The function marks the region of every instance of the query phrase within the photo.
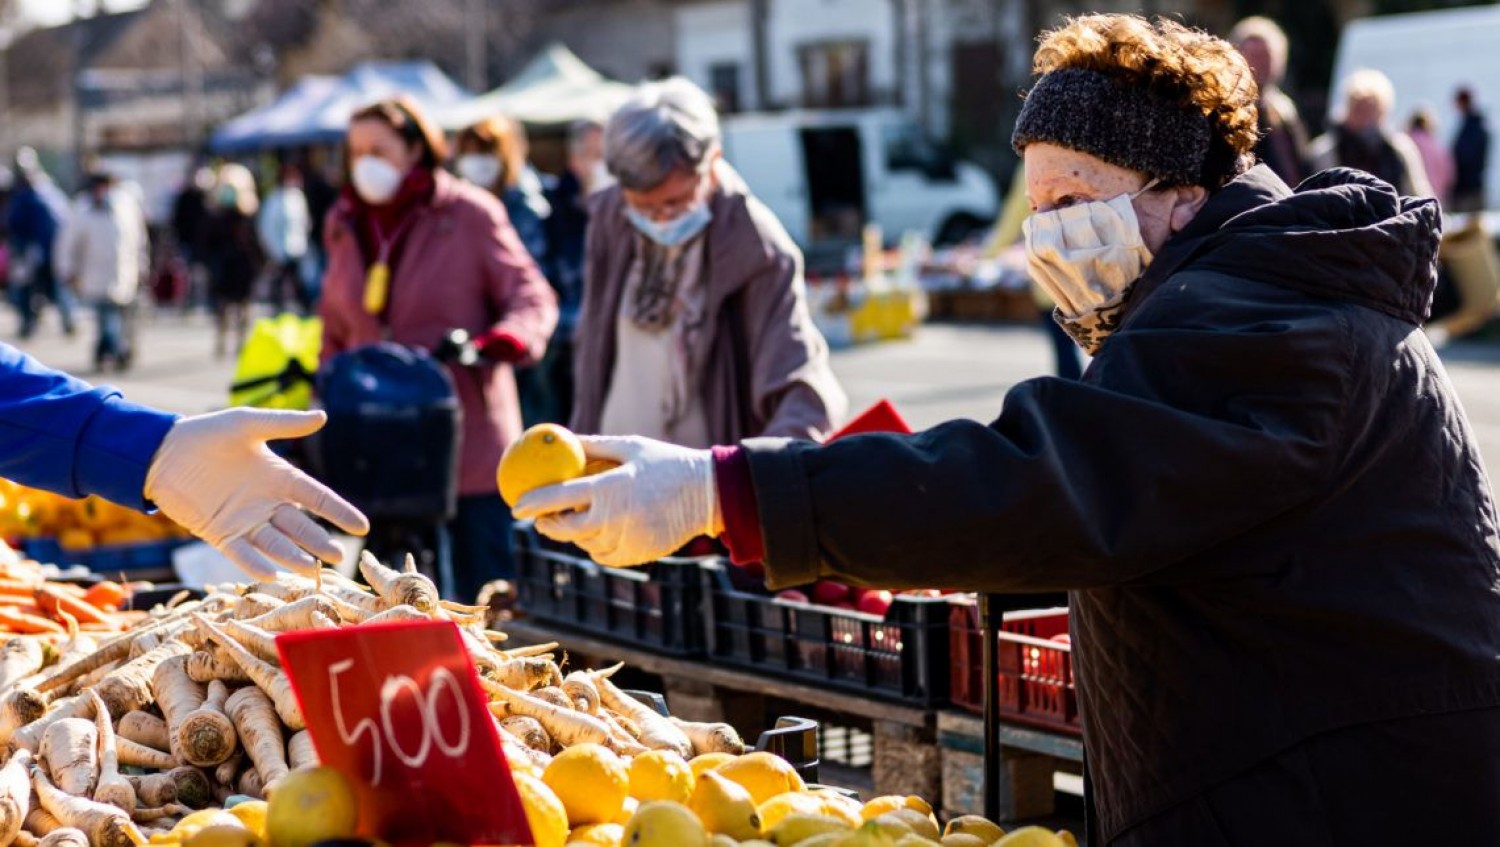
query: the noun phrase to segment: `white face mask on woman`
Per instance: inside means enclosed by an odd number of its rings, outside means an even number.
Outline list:
[[[387,203],[396,195],[405,176],[403,172],[384,158],[366,154],[356,159],[351,170],[351,180],[356,193],[366,202],[373,205],[381,205]]]
[[[1155,178],[1138,191],[1118,195],[1110,200],[1081,203],[1031,215],[1023,224],[1029,271],[1033,280],[1055,300],[1059,323],[1088,354],[1095,354],[1107,336],[1118,325],[1126,294],[1154,257],[1144,242],[1132,200],[1159,183]]]
[[[459,176],[472,184],[485,188],[490,188],[496,185],[501,175],[502,169],[499,159],[493,154],[472,153],[459,156],[456,162],[456,170]]]

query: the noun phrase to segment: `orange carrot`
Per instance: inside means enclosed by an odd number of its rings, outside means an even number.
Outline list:
[[[23,634],[38,633],[64,633],[65,629],[61,625],[41,616],[27,614],[10,607],[0,606],[0,630]]]
[[[130,596],[130,591],[118,583],[111,581],[102,581],[90,587],[84,592],[83,599],[87,602],[101,609],[117,610],[127,602]]]
[[[79,598],[71,597],[48,584],[36,588],[34,594],[37,604],[49,613],[55,615],[61,610],[73,615],[81,625],[89,623],[113,623],[108,613]]]

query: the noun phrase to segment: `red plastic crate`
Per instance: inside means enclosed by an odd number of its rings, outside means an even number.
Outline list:
[[[1068,633],[1068,614],[1065,608],[1006,612],[997,639],[999,711],[1021,722],[1081,734],[1070,644],[1051,640],[1055,636]],[[955,706],[974,713],[983,712],[982,641],[977,603],[969,602],[954,603],[950,613],[950,700]]]

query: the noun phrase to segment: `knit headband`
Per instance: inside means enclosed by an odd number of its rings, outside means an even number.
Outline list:
[[[1209,122],[1199,109],[1165,101],[1145,87],[1125,84],[1102,72],[1077,68],[1064,68],[1045,73],[1026,96],[1011,141],[1018,154],[1031,142],[1046,142],[1086,153],[1118,166],[1139,171],[1170,184],[1199,185],[1211,138]]]

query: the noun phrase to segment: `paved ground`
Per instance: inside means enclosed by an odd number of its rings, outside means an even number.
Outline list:
[[[836,352],[834,364],[856,411],[883,397],[889,397],[914,426],[924,427],[959,416],[988,422],[999,410],[1006,390],[1017,382],[1049,371],[1051,352],[1041,331],[1029,326],[968,326],[934,325],[923,328],[914,340],[867,346]],[[184,413],[207,411],[225,405],[233,368],[233,361],[213,359],[211,323],[201,313],[190,317],[163,314],[141,320],[139,360],[131,373],[87,378],[118,385],[133,399]],[[1450,376],[1463,401],[1489,467],[1500,469],[1500,342],[1452,344],[1443,355]],[[21,346],[51,365],[84,375],[91,365],[91,329],[86,326],[74,340],[63,337],[53,314],[48,313],[37,336]],[[14,340],[14,317],[0,317],[0,338]]]

